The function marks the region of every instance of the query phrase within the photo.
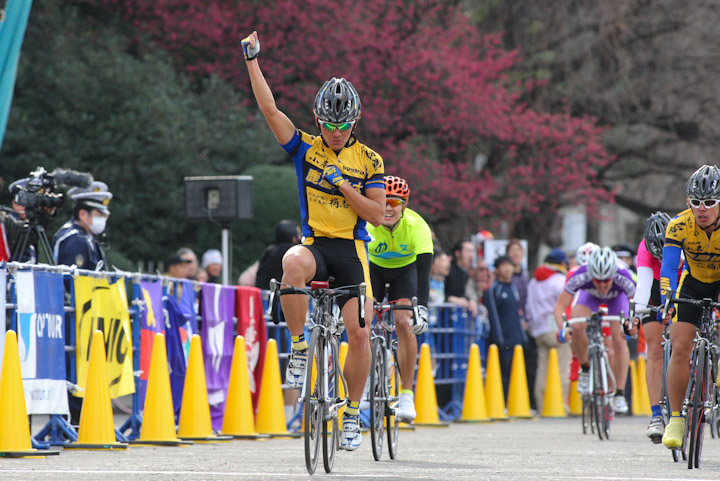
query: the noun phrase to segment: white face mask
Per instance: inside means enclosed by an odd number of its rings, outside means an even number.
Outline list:
[[[104,232],[106,225],[107,217],[101,216],[92,216],[92,221],[90,226],[90,230],[93,234],[98,235]]]

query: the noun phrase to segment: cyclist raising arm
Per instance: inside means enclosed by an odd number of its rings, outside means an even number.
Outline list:
[[[593,249],[588,259],[588,264],[576,270],[568,280],[556,303],[553,313],[559,329],[562,329],[562,315],[566,308],[572,304],[574,293],[579,292],[576,303],[572,308],[572,317],[588,317],[603,304],[607,305],[609,315],[616,315],[629,310],[629,299],[635,295],[635,284],[629,271],[618,266],[617,255],[608,247]],[[629,352],[625,336],[619,323],[610,323],[610,330],[614,352],[612,367],[616,381],[614,405],[615,411],[619,414],[627,414],[628,408],[623,389],[627,378],[629,362]],[[585,322],[572,325],[572,347],[581,366],[577,387],[580,394],[589,394],[590,390],[588,349],[588,341]]]
[[[373,239],[369,245],[371,279],[376,300],[381,301],[385,291],[384,287],[386,283],[390,284],[389,301],[395,301],[399,304],[410,305],[412,297],[417,296],[420,317],[413,329],[410,323],[412,316],[411,310],[400,310],[394,311],[398,341],[398,360],[402,384],[397,415],[398,419],[405,422],[414,421],[416,414],[412,392],[418,348],[416,336],[425,332],[428,326],[428,302],[433,251],[432,237],[430,228],[421,216],[407,207],[410,191],[406,181],[398,177],[385,176],[386,203],[384,220],[381,226],[369,228]]]
[[[720,234],[718,230],[720,223],[720,171],[717,166],[703,165],[688,180],[686,192],[689,208],[676,216],[668,223],[663,250],[660,285],[663,304],[667,290],[671,287],[678,297],[698,299],[707,298],[717,299],[720,292]],[[678,304],[676,317],[670,327],[672,351],[667,371],[667,382],[671,413],[671,417],[662,439],[664,445],[670,449],[681,447],[685,424],[680,412],[688,383],[690,355],[701,314],[701,308],[683,304]],[[685,258],[686,266],[678,285],[677,274],[682,253]],[[674,309],[670,308],[665,315],[665,322],[670,322]]]
[[[301,208],[303,243],[290,248],[283,258],[283,283],[303,288],[310,280],[327,280],[328,276],[334,276],[338,285],[367,283],[366,319],[372,319],[372,293],[367,255],[368,236],[366,222],[379,226],[384,216],[385,195],[382,157],[356,140],[354,133],[361,115],[360,99],[354,87],[347,80],[334,78],[324,83],[315,98],[313,109],[320,136],[314,136],[296,129],[290,119],[278,109],[271,91],[256,60],[261,47],[256,31],[242,42],[253,91],[259,107],[279,143],[290,154],[297,173]],[[348,385],[349,404],[344,413],[340,448],[351,450],[358,449],[362,439],[359,428],[359,405],[370,368],[371,357],[369,327],[359,328],[357,298],[342,298],[338,299],[348,336],[349,350],[344,372]],[[301,295],[288,295],[281,298],[281,303],[292,339],[292,351],[286,374],[286,382],[291,387],[302,386],[307,360],[307,343],[303,335],[308,298]]]

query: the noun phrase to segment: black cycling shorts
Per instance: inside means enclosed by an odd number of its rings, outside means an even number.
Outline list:
[[[709,283],[702,282],[694,278],[685,270],[682,277],[678,289],[678,297],[698,299],[709,298],[717,301],[720,291],[720,281]],[[672,322],[685,322],[690,323],[698,327],[702,313],[702,308],[685,304],[675,304],[677,313]]]
[[[316,271],[313,280],[326,281],[331,276],[335,278],[334,287],[340,287],[359,284],[364,281],[367,286],[366,294],[369,299],[373,299],[372,286],[370,280],[367,245],[364,241],[359,240],[319,237],[305,239],[303,246],[310,250],[314,257],[316,264]],[[345,296],[337,297],[337,304],[341,309],[351,297]]]
[[[653,279],[650,296],[650,305],[655,306],[660,306],[661,303],[660,288],[659,280]],[[659,322],[655,313],[651,313],[644,316],[641,321],[642,325],[651,322]]]
[[[370,263],[370,269],[373,291],[376,295],[376,300],[382,302],[385,295],[385,284],[390,283],[390,289],[388,301],[392,301],[400,299],[410,299],[417,295],[417,271],[416,262],[400,268],[386,268]]]

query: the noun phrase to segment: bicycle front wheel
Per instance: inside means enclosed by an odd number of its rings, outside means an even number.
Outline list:
[[[373,343],[370,378],[369,398],[370,410],[370,427],[373,456],[376,461],[380,460],[382,454],[384,427],[385,403],[386,398],[385,393],[385,350],[380,339],[376,338]]]
[[[661,393],[661,404],[663,412],[664,423],[666,427],[669,423],[671,415],[671,411],[667,387],[667,370],[671,354],[671,345],[669,340],[667,340],[664,345],[662,378]],[[679,452],[682,450],[676,449],[670,449],[674,462],[679,462]]]
[[[304,412],[303,419],[305,455],[306,467],[309,474],[313,474],[317,466],[322,426],[324,415],[324,397],[322,378],[324,361],[323,350],[323,344],[320,338],[320,329],[313,329],[308,348],[308,359],[306,369],[304,387],[305,393],[303,399]]]
[[[334,464],[335,454],[338,448],[339,430],[339,423],[337,411],[334,411],[334,415],[330,415],[329,410],[324,408],[325,418],[322,427],[323,462],[326,473],[330,473]],[[325,354],[330,372],[328,382],[328,397],[334,405],[340,401],[339,391],[340,387],[340,372],[339,355],[337,344],[334,340],[328,340],[325,349]]]
[[[391,459],[395,459],[397,452],[399,440],[399,424],[395,415],[396,410],[399,400],[401,385],[400,371],[397,359],[397,351],[392,348],[392,359],[388,358],[385,362],[392,363],[392,370],[387,370],[390,379],[386,379],[387,396],[386,407],[386,427],[388,439],[388,451]]]
[[[694,384],[691,397],[691,402],[688,413],[689,434],[688,469],[698,468],[700,460],[705,424],[705,402],[708,398],[707,388],[709,372],[708,363],[706,356],[706,343],[704,339],[697,342],[696,351],[697,354],[694,366],[694,373],[690,372],[694,377]]]

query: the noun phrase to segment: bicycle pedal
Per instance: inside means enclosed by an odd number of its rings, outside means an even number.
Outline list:
[[[660,435],[656,436],[654,436],[650,437],[651,442],[654,444],[661,444],[662,442],[662,436]]]

